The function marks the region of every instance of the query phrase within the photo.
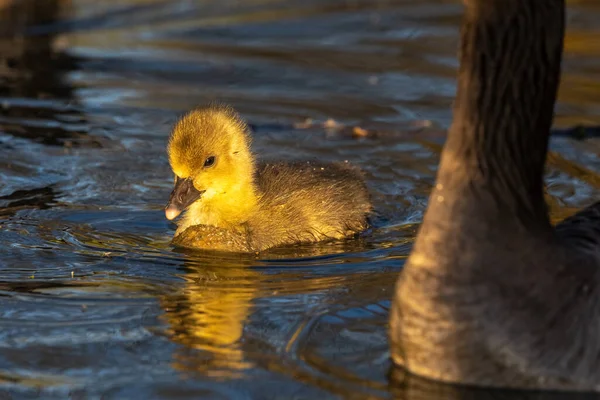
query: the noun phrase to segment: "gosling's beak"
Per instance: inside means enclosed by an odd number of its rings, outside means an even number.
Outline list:
[[[201,197],[202,193],[195,188],[191,179],[184,179],[177,177],[174,188],[170,196],[169,201],[165,209],[165,215],[168,220],[172,220],[175,218],[190,205]]]

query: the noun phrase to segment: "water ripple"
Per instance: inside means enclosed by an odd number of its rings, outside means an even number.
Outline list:
[[[203,2],[151,0],[121,2],[25,0],[0,7],[0,205],[0,389],[14,398],[229,398],[233,399],[266,398],[495,398],[488,394],[441,387],[396,373],[388,376],[387,318],[396,278],[412,246],[434,179],[454,97],[458,28],[463,9],[459,2],[442,0],[410,1],[281,0],[232,2]],[[164,218],[163,209],[173,183],[164,148],[172,123],[187,109],[215,98],[233,104],[252,125],[254,151],[263,159],[349,161],[364,169],[375,207],[371,229],[356,238],[338,242],[291,246],[252,256],[176,249],[169,245],[175,226]],[[600,58],[597,3],[590,1],[569,2],[569,29],[565,42],[564,78],[556,111],[556,128],[600,124],[600,109],[597,99]],[[551,143],[546,192],[553,220],[561,220],[600,195],[598,130],[577,128],[557,131]]]

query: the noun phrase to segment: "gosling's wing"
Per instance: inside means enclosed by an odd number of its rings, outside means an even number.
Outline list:
[[[327,191],[331,201],[335,201],[335,197],[352,195],[358,197],[367,193],[362,171],[356,167],[341,163],[324,163],[312,162],[299,162],[287,163],[283,162],[267,163],[261,163],[257,169],[257,182],[264,196],[273,204],[286,202],[291,197],[301,197],[303,193],[309,200],[314,198],[314,194],[320,190]]]
[[[600,256],[600,201],[599,201],[560,222],[556,227],[557,234],[566,241],[576,246],[592,252],[597,252]]]
[[[287,231],[291,231],[289,226],[296,226],[300,229],[308,225],[314,228],[318,225],[327,230],[344,230],[358,231],[363,230],[366,223],[366,216],[371,210],[371,198],[360,170],[345,163],[303,163],[278,163],[266,166],[260,170],[261,175],[257,180],[262,196],[262,203],[265,209],[271,210],[278,215],[283,215],[276,211],[277,207],[283,206],[289,219]]]
[[[319,241],[328,238],[342,238],[353,232],[363,231],[367,227],[366,215],[370,210],[370,202],[369,195],[359,169],[344,165],[309,162],[301,163],[271,163],[258,166],[256,179],[261,195],[261,212],[252,220],[252,246],[263,248],[284,244]]]

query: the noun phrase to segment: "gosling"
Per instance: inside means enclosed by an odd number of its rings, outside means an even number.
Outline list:
[[[371,210],[370,197],[361,171],[347,163],[279,162],[257,164],[250,149],[251,141],[248,126],[232,108],[222,105],[210,105],[190,111],[175,124],[168,143],[168,154],[170,165],[175,176],[175,184],[165,211],[166,219],[173,220],[182,213],[172,243],[180,247],[236,252],[258,252],[277,246],[341,239],[358,234],[368,228],[368,216]]]

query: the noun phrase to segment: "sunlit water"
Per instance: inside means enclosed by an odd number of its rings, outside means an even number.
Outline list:
[[[313,0],[291,1],[44,1],[1,6],[0,33],[0,395],[17,398],[138,399],[163,398],[310,398],[482,398],[488,394],[468,392],[388,376],[387,318],[394,285],[420,221],[434,176],[455,90],[456,49],[462,6],[459,1],[337,1]],[[162,214],[173,182],[165,153],[166,137],[177,116],[196,105],[215,99],[233,104],[254,127],[254,151],[265,159],[349,161],[365,169],[374,201],[373,229],[354,241],[273,250],[259,256],[177,252],[168,244],[175,228]],[[565,67],[556,120],[557,128],[600,124],[600,7],[591,1],[570,1]],[[548,171],[548,199],[557,220],[598,198],[600,186],[597,129],[562,132],[554,136]],[[336,130],[322,127],[329,118],[339,124]],[[593,137],[577,140],[581,133]]]

